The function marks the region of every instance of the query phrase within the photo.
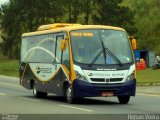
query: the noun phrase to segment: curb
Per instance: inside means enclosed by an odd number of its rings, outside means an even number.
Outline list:
[[[160,83],[137,83],[137,86],[160,86]]]
[[[1,78],[11,79],[15,80],[19,80],[19,78],[18,77],[14,77],[10,76],[0,75]]]

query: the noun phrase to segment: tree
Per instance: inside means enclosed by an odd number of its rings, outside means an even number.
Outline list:
[[[2,37],[4,41],[3,40],[2,49],[4,54],[9,56],[9,58],[13,58],[14,55],[12,54],[15,52],[20,50],[18,50],[19,46],[18,48],[20,41],[17,39],[19,38],[21,33],[19,32],[21,29],[20,25],[18,21],[18,17],[16,13],[17,12],[15,8],[15,4],[12,0],[10,4],[6,4],[2,6],[3,15],[2,18],[2,25],[1,23],[2,31]]]
[[[159,15],[160,7],[160,0],[124,0],[124,3],[122,3],[126,6],[129,6],[131,9],[135,11],[135,18],[134,16],[135,26],[136,26],[138,30],[137,31],[138,45],[139,49],[144,49],[157,51],[155,52],[160,55],[160,39],[159,41],[160,35],[160,13]]]
[[[57,5],[59,1],[57,0],[41,0],[41,2],[38,1],[40,0],[9,0],[11,1],[7,4],[2,5],[2,12],[1,10],[2,18],[2,24],[1,22],[2,28],[2,34],[3,42],[2,47],[3,53],[9,57],[10,59],[13,58],[18,58],[19,56],[19,51],[21,36],[24,32],[31,32],[37,30],[38,26],[49,23],[53,20],[56,23],[62,14],[60,6],[57,6]],[[54,11],[56,12],[51,12]]]
[[[77,0],[42,0],[10,0],[9,4],[2,5],[1,16],[2,14],[2,36],[4,40],[2,46],[4,54],[8,55],[10,59],[14,57],[18,58],[19,54],[21,35],[26,32],[29,32],[36,31],[39,26],[43,24],[47,24],[59,22],[79,23],[84,24],[96,24],[111,25],[124,27],[129,33],[133,34],[135,29],[134,27],[134,23],[132,20],[134,13],[127,7],[122,6],[119,4],[123,1],[121,0]]]
[[[95,14],[93,17],[92,15],[93,19],[93,20],[95,24],[99,24],[108,25],[116,26],[120,27],[119,26],[124,28],[128,30],[127,31],[131,34],[135,33],[135,29],[136,29],[134,25],[133,16],[134,18],[134,12],[129,9],[128,7],[122,6],[121,7],[122,0],[104,0],[98,1],[100,0],[95,0],[95,9],[97,6],[97,13],[99,14]]]

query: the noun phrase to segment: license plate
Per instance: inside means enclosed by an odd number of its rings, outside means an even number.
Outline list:
[[[113,92],[102,92],[102,96],[104,97],[108,97],[113,96]]]

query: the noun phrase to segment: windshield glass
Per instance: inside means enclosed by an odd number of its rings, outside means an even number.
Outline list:
[[[119,62],[124,64],[127,63],[131,63],[133,60],[129,42],[126,34],[124,31],[112,30],[103,30],[99,29],[95,30],[90,29],[92,30],[79,30],[71,31],[71,40],[72,44],[73,58],[75,62],[87,64],[119,64]],[[113,58],[117,57],[116,58],[116,59]]]

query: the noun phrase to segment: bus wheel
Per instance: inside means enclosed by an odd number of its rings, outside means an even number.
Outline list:
[[[118,96],[118,101],[119,99],[120,104],[127,104],[129,102],[130,98],[130,96]]]
[[[72,88],[68,85],[66,89],[65,96],[68,103],[72,104],[74,101]]]
[[[47,93],[37,91],[36,89],[35,82],[33,85],[33,96],[37,98],[43,98],[47,97]]]

